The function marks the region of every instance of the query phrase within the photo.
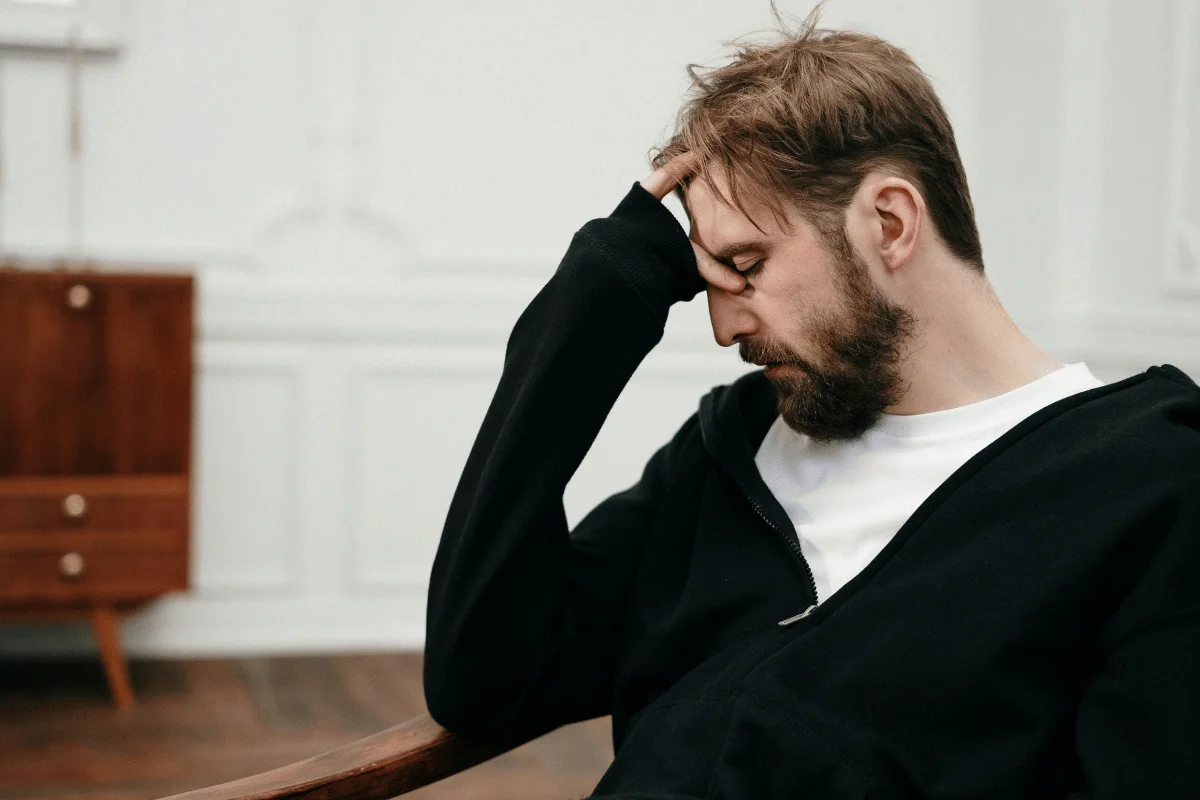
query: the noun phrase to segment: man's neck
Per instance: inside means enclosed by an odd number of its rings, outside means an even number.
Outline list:
[[[1042,350],[1023,333],[1003,308],[986,278],[955,262],[928,268],[929,274],[919,282],[920,289],[907,304],[917,319],[917,326],[900,369],[908,389],[901,401],[886,410],[889,414],[907,415],[933,412],[975,403],[1021,387],[1063,366]]]

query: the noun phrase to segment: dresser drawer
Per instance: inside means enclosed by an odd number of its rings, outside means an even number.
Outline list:
[[[0,534],[43,530],[110,531],[186,531],[189,517],[187,479],[179,476],[77,476],[59,477],[0,477]]]
[[[188,546],[186,533],[182,530],[158,530],[97,531],[65,530],[28,530],[3,532],[0,536],[0,556],[9,554],[62,553],[85,549],[93,552],[186,551]]]
[[[186,552],[115,551],[78,548],[60,552],[0,553],[0,606],[19,606],[34,602],[61,603],[67,604],[134,601],[153,597],[166,591],[187,588]]]

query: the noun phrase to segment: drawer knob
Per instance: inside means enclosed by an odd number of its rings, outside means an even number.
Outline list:
[[[70,494],[63,499],[61,507],[63,515],[67,520],[81,520],[87,512],[88,505],[86,500],[81,494]]]
[[[59,569],[62,576],[67,579],[77,579],[83,574],[85,566],[84,558],[79,552],[70,552],[63,555],[59,561]]]
[[[66,290],[66,302],[68,307],[74,310],[84,310],[90,306],[92,299],[92,292],[85,284],[73,284]]]

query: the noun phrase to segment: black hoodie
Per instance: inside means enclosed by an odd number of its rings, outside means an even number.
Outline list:
[[[594,796],[634,798],[1200,798],[1200,389],[1178,369],[1167,365],[1057,401],[1022,421],[973,457],[932,493],[871,563],[836,594],[805,614],[818,599],[793,526],[757,471],[753,456],[777,414],[774,387],[757,370],[702,397],[699,409],[650,460],[636,485],[604,501],[569,531],[562,494],[629,378],[661,337],[671,303],[690,299],[704,287],[686,234],[664,205],[636,183],[610,217],[589,221],[576,235],[556,272],[521,315],[508,341],[503,373],[451,504],[430,580],[424,682],[429,712],[441,725],[467,735],[532,735],[574,721],[612,713],[615,758]]]

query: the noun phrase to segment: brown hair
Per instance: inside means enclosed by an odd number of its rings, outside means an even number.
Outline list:
[[[717,68],[688,65],[692,85],[689,99],[679,113],[673,137],[650,159],[657,169],[682,152],[692,151],[701,157],[697,174],[709,181],[714,168],[727,179],[730,199],[713,186],[720,200],[746,213],[743,196],[765,205],[785,225],[783,199],[794,205],[827,238],[844,227],[843,212],[869,171],[879,169],[911,181],[924,198],[934,227],[955,256],[983,271],[982,252],[966,179],[950,122],[928,78],[905,51],[869,34],[815,28],[824,0],[813,9],[793,34],[771,0],[780,40],[760,43],[725,42],[738,48],[734,60]]]

